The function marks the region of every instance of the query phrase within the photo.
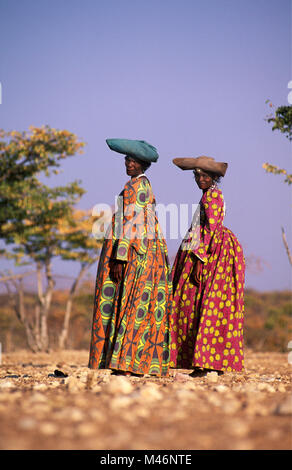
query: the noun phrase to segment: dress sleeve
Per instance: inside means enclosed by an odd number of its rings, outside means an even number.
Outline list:
[[[201,201],[202,208],[202,212],[200,224],[200,243],[193,252],[203,263],[207,263],[209,255],[213,252],[213,248],[217,244],[222,227],[224,215],[224,203],[223,196],[220,190],[216,189],[211,189],[204,194]]]
[[[119,237],[116,241],[114,247],[112,258],[122,261],[128,261],[128,255],[130,247],[134,247],[137,252],[139,252],[144,241],[145,235],[145,215],[150,196],[150,186],[148,180],[145,178],[139,178],[139,180],[133,183],[131,181],[125,185],[123,196],[123,208],[121,216],[121,232]]]

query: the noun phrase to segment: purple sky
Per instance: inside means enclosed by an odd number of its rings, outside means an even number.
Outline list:
[[[79,207],[90,208],[100,202],[111,204],[127,180],[124,167],[123,157],[109,150],[105,142],[108,137],[143,139],[157,147],[160,157],[148,173],[158,203],[197,203],[201,195],[192,178],[191,172],[183,172],[171,163],[173,157],[208,155],[230,164],[221,186],[227,205],[225,224],[238,236],[247,257],[253,255],[263,260],[262,272],[246,271],[246,285],[260,290],[291,288],[291,271],[281,238],[281,225],[285,228],[291,248],[291,187],[283,183],[281,176],[267,174],[262,168],[263,162],[270,162],[291,171],[291,144],[282,134],[271,131],[271,126],[264,120],[270,109],[265,102],[268,98],[277,106],[288,104],[288,83],[291,79],[291,4],[290,0],[76,0],[0,0],[0,81],[2,85],[2,103],[0,107],[0,126],[6,130],[27,130],[29,125],[39,126],[44,124],[74,132],[87,143],[84,155],[69,159],[63,164],[64,173],[50,182],[59,185],[79,178],[87,192]],[[170,254],[175,254],[181,240],[167,240]],[[72,272],[72,266],[62,263],[54,265],[56,272]]]

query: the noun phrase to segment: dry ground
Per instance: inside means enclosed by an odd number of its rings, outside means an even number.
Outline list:
[[[288,362],[288,354],[246,352],[246,370],[238,374],[229,373],[219,376],[213,372],[204,377],[190,378],[186,370],[172,370],[169,378],[160,379],[147,376],[142,378],[113,376],[109,370],[92,371],[87,368],[88,351],[65,351],[61,353],[37,354],[22,351],[3,355],[0,367],[0,450],[28,450],[111,450],[187,450],[292,450],[292,440],[291,366]],[[55,370],[63,372],[67,377],[56,377]]]

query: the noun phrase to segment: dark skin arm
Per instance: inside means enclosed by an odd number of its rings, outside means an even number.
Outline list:
[[[197,258],[194,265],[192,272],[191,277],[194,283],[194,284],[199,285],[201,281],[202,269],[202,261],[198,258]]]
[[[112,278],[113,282],[118,283],[122,280],[124,270],[125,262],[124,262],[117,260],[112,260],[110,271],[110,277]]]

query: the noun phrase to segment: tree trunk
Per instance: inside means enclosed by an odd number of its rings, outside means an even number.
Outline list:
[[[24,275],[10,276],[5,281],[6,287],[12,307],[14,310],[18,319],[23,325],[25,330],[27,342],[30,349],[34,352],[38,352],[38,345],[34,334],[34,330],[27,317],[25,307],[24,300],[23,277],[27,274],[22,274]],[[16,294],[12,293],[8,280],[12,282],[16,290]],[[18,282],[15,282],[17,278]]]
[[[55,284],[52,275],[52,270],[51,261],[49,257],[45,262],[45,269],[47,281],[47,285],[46,290],[42,298],[40,313],[40,338],[43,351],[49,351],[49,345],[48,322],[48,316],[51,304],[52,297]]]
[[[79,284],[86,271],[89,267],[92,264],[82,264],[79,273],[77,277],[74,281],[71,287],[67,301],[66,306],[63,327],[59,337],[59,347],[60,349],[64,349],[66,345],[68,339],[69,325],[71,313],[72,309],[73,299],[75,295]]]
[[[35,326],[36,336],[38,340],[40,351],[44,351],[48,352],[49,348],[48,318],[55,282],[52,276],[51,263],[50,256],[44,262],[47,284],[45,292],[43,291],[42,278],[42,264],[39,262],[37,262],[37,275],[38,297],[38,304],[35,310],[36,319]]]

